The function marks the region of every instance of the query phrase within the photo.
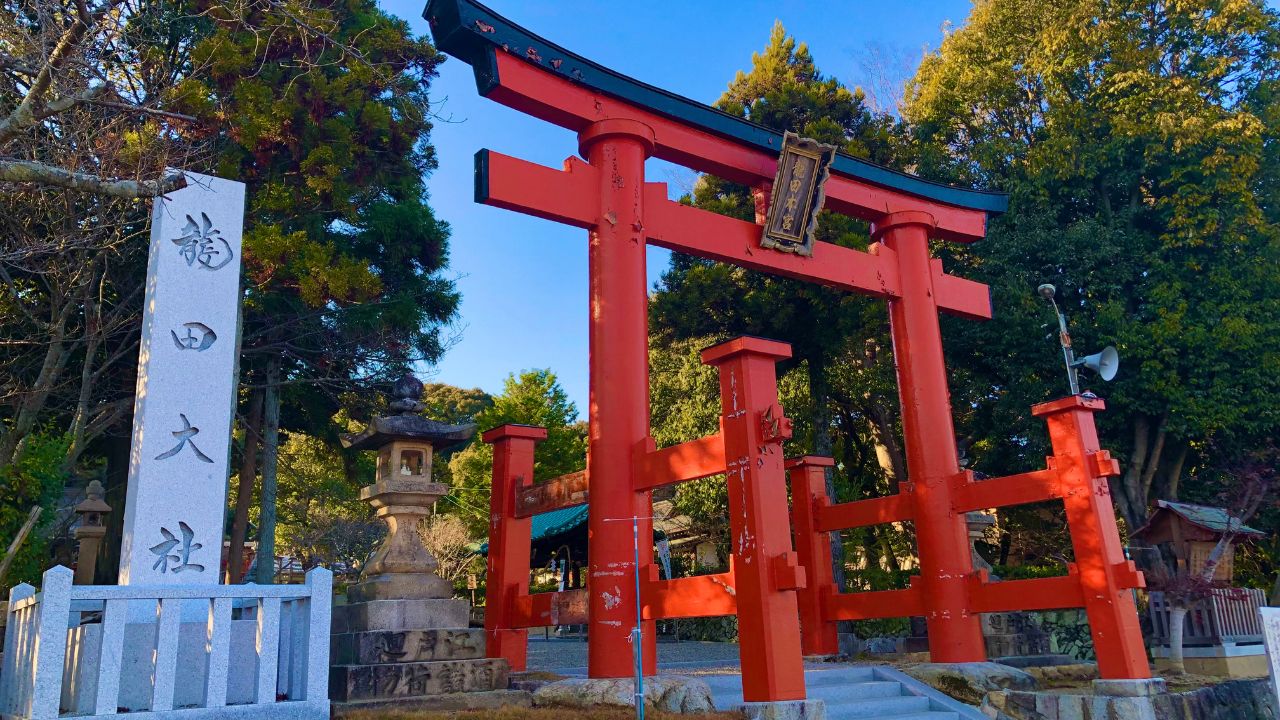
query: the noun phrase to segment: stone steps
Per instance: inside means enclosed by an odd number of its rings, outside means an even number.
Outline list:
[[[873,718],[891,720],[960,720],[964,718],[980,717],[976,708],[961,707],[949,700],[903,676],[872,667],[845,667],[837,669],[815,669],[805,672],[808,699],[823,700],[828,720],[865,720]],[[741,677],[737,674],[700,676],[711,689],[717,710],[730,710],[743,704]]]

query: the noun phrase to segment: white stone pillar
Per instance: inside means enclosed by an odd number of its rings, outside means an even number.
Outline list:
[[[217,584],[219,575],[226,502],[231,429],[238,375],[241,244],[245,191],[242,183],[186,172],[189,185],[154,202],[119,579],[120,584]]]

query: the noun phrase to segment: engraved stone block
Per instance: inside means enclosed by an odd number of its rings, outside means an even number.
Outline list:
[[[186,172],[188,185],[154,202],[145,298],[141,304],[142,324],[119,574],[121,584],[217,584],[219,576],[219,554],[222,544],[232,418],[237,385],[240,259],[245,190],[243,183]]]
[[[505,688],[508,680],[508,665],[502,659],[477,659],[470,660],[443,661],[331,667],[330,682],[331,698],[343,702],[415,697],[464,692],[482,692]]]
[[[362,632],[334,635],[331,647],[331,663],[341,665],[362,665],[472,659],[484,658],[484,629],[478,628]]]

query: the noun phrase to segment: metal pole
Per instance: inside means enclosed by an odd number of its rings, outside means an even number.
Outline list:
[[[602,523],[631,521],[633,526],[633,561],[638,569],[634,575],[635,625],[629,636],[633,651],[634,694],[633,698],[636,706],[637,720],[644,720],[644,682],[643,623],[641,601],[641,590],[639,573],[640,543],[640,520],[653,521],[655,517],[634,515],[629,518],[603,518]]]
[[[639,568],[639,518],[632,516],[633,534],[634,566],[636,613],[636,624],[632,634],[632,638],[635,663],[635,701],[637,720],[644,720],[643,644],[642,619]]]
[[[1077,370],[1074,366],[1075,360],[1070,337],[1065,316],[1056,303],[1056,299],[1049,297],[1058,320],[1060,331],[1060,343],[1063,351],[1064,361],[1066,367],[1070,391],[1073,396],[1079,394]]]

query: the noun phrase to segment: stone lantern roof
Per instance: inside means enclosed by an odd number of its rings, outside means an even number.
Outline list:
[[[399,411],[400,415],[376,416],[364,431],[357,434],[343,435],[341,439],[344,447],[361,450],[375,450],[395,440],[413,440],[431,443],[437,451],[451,448],[466,443],[474,435],[476,428],[475,424],[456,425],[444,423],[426,418],[420,414],[425,406],[420,400],[423,384],[411,375],[406,375],[396,382],[393,388],[393,399],[389,406],[392,411]]]

